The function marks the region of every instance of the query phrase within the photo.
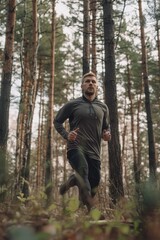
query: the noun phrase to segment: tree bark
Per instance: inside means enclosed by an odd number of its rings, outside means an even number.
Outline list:
[[[33,115],[34,113],[35,103],[37,92],[37,78],[36,74],[37,68],[37,61],[38,41],[38,25],[37,20],[37,0],[32,0],[32,10],[33,26],[33,30],[32,47],[33,45],[32,51],[30,48],[29,50],[30,54],[30,58],[28,62],[29,66],[28,92],[27,101],[27,106],[26,104],[27,110],[26,124],[25,128],[24,143],[23,161],[22,172],[22,178],[24,179],[22,188],[22,192],[23,192],[25,197],[29,197],[29,189],[30,169],[31,145],[32,129]]]
[[[90,26],[89,21],[89,0],[83,0],[83,9],[84,7],[83,14],[83,19],[84,17],[83,22],[83,75],[88,72],[89,72],[90,68],[90,39],[89,28],[90,30],[89,24]]]
[[[144,23],[144,19],[142,11],[142,1],[140,0],[138,0],[139,14],[140,25],[141,41],[142,60],[142,65],[143,81],[144,85],[145,101],[145,106],[147,117],[148,136],[149,152],[149,164],[150,180],[155,182],[156,180],[156,169],[157,167],[155,149],[154,135],[153,130],[152,115],[151,111],[150,98],[149,86],[148,77],[147,55],[147,52],[145,40]]]
[[[138,173],[139,173],[138,170],[139,167],[138,166],[137,155],[135,141],[135,125],[134,116],[134,112],[133,105],[134,107],[133,99],[132,95],[133,97],[133,95],[131,91],[132,87],[131,79],[130,68],[128,58],[127,56],[127,72],[128,88],[128,97],[130,101],[130,108],[131,124],[131,136],[133,152],[133,157],[134,171],[134,175],[136,186],[140,183],[140,178],[138,177],[140,177]]]
[[[43,157],[43,148],[44,146],[42,144],[42,130],[43,126],[42,122],[43,118],[42,112],[43,113],[42,109],[43,110],[44,86],[44,82],[43,73],[44,69],[43,68],[43,64],[41,60],[40,59],[39,68],[39,75],[38,80],[39,78],[39,91],[40,93],[39,114],[38,131],[38,135],[37,140],[38,140],[37,145],[37,161],[36,178],[36,188],[39,190],[42,185],[42,173],[43,165],[42,167]]]
[[[55,30],[56,32],[55,25],[56,18],[55,7],[55,0],[52,0],[52,35],[51,44],[52,42],[51,49],[51,77],[50,81],[49,98],[49,106],[47,130],[47,144],[46,159],[45,178],[45,184],[47,199],[47,205],[48,205],[53,201],[52,197],[52,193],[53,185],[52,187],[53,178],[52,173],[53,175],[53,168],[52,164],[53,156],[53,117],[54,109],[53,111],[54,101],[54,84],[55,64]]]
[[[16,154],[17,169],[19,173],[17,187],[18,191],[22,191],[24,193],[24,197],[28,197],[29,193],[30,168],[31,141],[32,133],[32,126],[35,103],[37,93],[38,83],[36,73],[37,75],[37,62],[38,40],[38,29],[37,8],[37,0],[32,2],[32,29],[33,33],[31,37],[28,34],[28,26],[25,17],[23,23],[24,29],[22,47],[23,52],[22,65],[22,88],[20,104],[18,120],[17,127],[17,138],[19,137],[19,140],[17,139],[18,144]],[[24,13],[26,10],[26,5],[24,2]],[[19,164],[19,171],[18,169]],[[18,150],[19,147],[19,152]]]
[[[112,203],[116,204],[119,199],[124,195],[122,176],[122,169],[121,152],[119,139],[118,126],[118,122],[117,99],[116,82],[115,71],[115,64],[114,41],[114,32],[113,11],[112,0],[103,0],[103,11],[104,17],[103,15],[104,25],[104,37],[105,59],[105,83],[104,81],[105,87],[105,100],[109,108],[110,116],[110,122],[112,138],[109,144],[109,184],[110,182],[109,189],[109,193]]]
[[[157,0],[154,0],[154,8],[155,18],[156,24],[155,24],[157,39],[157,49],[158,55],[157,53],[158,57],[158,63],[159,75],[160,77],[160,26],[159,19],[159,15],[157,13],[159,9],[160,12],[160,5],[159,1],[157,5]]]
[[[92,44],[92,53],[91,51],[92,57],[92,68],[91,66],[92,72],[95,72],[93,73],[97,74],[97,63],[96,48],[96,9],[97,1],[95,0],[91,0],[90,7],[91,5],[90,9],[91,8],[92,21],[91,28]]]
[[[14,42],[16,11],[16,0],[8,0],[7,5],[7,15],[6,30],[5,43],[4,54],[4,58],[2,72],[1,90],[0,95],[0,185],[1,189],[0,194],[0,201],[1,199],[1,195],[3,199],[5,189],[4,191],[5,187],[2,186],[6,184],[7,172],[7,146],[8,134],[9,128],[8,130],[9,122],[9,116],[10,98],[11,84],[12,72],[13,60]]]

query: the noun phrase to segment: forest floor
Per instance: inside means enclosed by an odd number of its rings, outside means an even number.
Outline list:
[[[155,209],[142,216],[138,216],[135,209],[133,207],[129,209],[124,202],[123,207],[116,209],[112,209],[106,208],[101,211],[96,208],[94,209],[88,214],[86,210],[77,208],[77,200],[72,199],[65,205],[61,203],[51,205],[47,209],[43,207],[41,203],[33,199],[28,203],[21,201],[18,203],[5,203],[0,205],[0,240],[145,240],[160,240],[160,209]],[[100,219],[103,212],[103,220]]]

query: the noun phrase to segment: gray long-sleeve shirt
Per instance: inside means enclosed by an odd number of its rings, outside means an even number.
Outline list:
[[[83,96],[76,99],[70,101],[63,106],[58,112],[54,120],[54,124],[55,128],[63,138],[67,140],[67,146],[68,151],[72,149],[80,148],[91,158],[98,160],[100,160],[100,153],[101,145],[102,133],[104,129],[109,129],[109,113],[107,105],[103,103],[96,98],[91,102]],[[75,130],[73,129],[79,128],[77,137],[75,141],[73,142],[68,141],[67,139],[68,133],[64,127],[63,124],[68,118],[69,120],[70,131]]]

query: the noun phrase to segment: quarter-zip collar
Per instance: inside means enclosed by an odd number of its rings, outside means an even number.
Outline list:
[[[95,101],[96,99],[97,101],[97,96],[91,101],[87,99],[83,94],[82,97],[86,102],[87,102],[91,103]]]
[[[91,118],[96,119],[97,119],[97,117],[96,112],[92,103],[94,103],[97,99],[97,97],[94,98],[93,101],[89,101],[84,95],[82,97],[85,101],[89,103],[89,114]]]

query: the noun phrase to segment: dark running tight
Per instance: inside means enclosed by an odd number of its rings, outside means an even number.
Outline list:
[[[72,168],[80,175],[84,182],[85,186],[86,186],[88,191],[91,195],[93,197],[95,196],[97,187],[98,187],[100,180],[100,168],[101,162],[98,160],[92,159],[87,156],[84,152],[79,149],[74,149],[67,152],[67,157]]]

